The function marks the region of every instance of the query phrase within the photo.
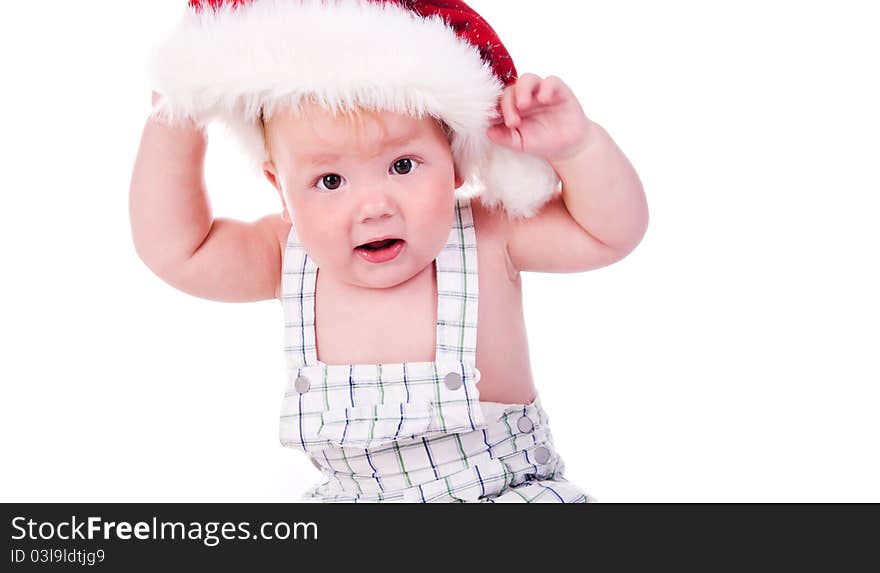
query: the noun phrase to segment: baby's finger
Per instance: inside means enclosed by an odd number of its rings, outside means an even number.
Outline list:
[[[520,150],[522,147],[519,131],[515,129],[510,129],[502,125],[489,126],[488,133],[489,139],[500,145]]]
[[[549,104],[553,102],[555,97],[560,92],[561,81],[558,77],[552,76],[548,76],[543,82],[538,92],[537,97],[538,102],[542,104]]]
[[[513,127],[519,124],[519,117],[514,104],[514,86],[510,86],[503,91],[500,104],[505,125],[508,127]]]
[[[541,84],[542,81],[540,77],[534,74],[524,74],[518,79],[516,86],[516,101],[517,109],[521,111],[529,109],[532,105],[534,93]]]

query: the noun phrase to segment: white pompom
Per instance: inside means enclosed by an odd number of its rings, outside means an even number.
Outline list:
[[[479,199],[488,207],[493,208],[501,206],[513,217],[531,217],[550,199],[559,188],[561,182],[558,175],[549,163],[540,157],[516,151],[497,145],[492,145],[486,163],[483,167],[481,177],[484,187]]]

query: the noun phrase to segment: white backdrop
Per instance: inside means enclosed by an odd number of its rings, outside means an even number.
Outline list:
[[[877,15],[871,2],[704,2],[471,0],[511,51],[519,72],[559,76],[573,88],[588,115],[607,129],[633,162],[645,186],[651,225],[639,248],[615,265],[584,274],[524,274],[526,314],[534,374],[568,477],[602,501],[879,501],[880,320],[877,219],[880,208]],[[277,424],[283,380],[281,309],[277,301],[245,304],[210,302],[178,292],[150,273],[133,250],[128,217],[128,182],[151,95],[144,66],[150,46],[178,17],[186,0],[58,2],[10,2],[0,23],[0,46],[6,78],[2,99],[2,299],[2,501],[293,501],[320,476],[303,455],[278,445]],[[253,177],[226,133],[212,131],[207,178],[215,215],[253,220],[280,207],[269,182]]]

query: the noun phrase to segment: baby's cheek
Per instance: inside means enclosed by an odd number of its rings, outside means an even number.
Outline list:
[[[447,190],[445,187],[443,192],[435,194],[431,207],[431,215],[433,219],[445,226],[449,226],[453,222],[456,200],[454,188],[450,186]]]
[[[328,228],[321,228],[315,232],[309,237],[308,244],[304,245],[313,253],[313,257],[316,261],[325,265],[333,265],[349,254],[347,246],[340,240],[341,232],[334,233]]]
[[[328,258],[333,256],[332,249],[332,243],[334,239],[334,234],[327,223],[323,221],[318,213],[310,213],[306,210],[300,210],[295,212],[293,224],[296,228],[297,234],[306,252],[319,264],[325,264]]]
[[[431,199],[423,205],[422,218],[420,227],[426,230],[425,236],[430,236],[435,242],[440,241],[445,241],[447,237],[454,219],[455,199],[453,188],[449,188],[448,193],[446,190],[432,194]]]

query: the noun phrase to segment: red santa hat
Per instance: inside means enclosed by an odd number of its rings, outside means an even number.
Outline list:
[[[467,184],[458,190],[460,196],[477,196],[489,207],[503,206],[511,216],[531,216],[558,190],[560,179],[546,160],[497,145],[488,138],[487,127],[499,121],[498,102],[504,88],[518,79],[512,59],[490,25],[461,0],[191,0],[181,22],[155,47],[150,64],[153,88],[161,94],[155,113],[170,123],[188,118],[203,126],[214,119],[224,122],[238,138],[260,173],[267,156],[260,117],[283,105],[297,109],[303,100],[313,101],[334,112],[364,108],[401,113],[420,118],[429,115],[444,121],[451,130],[451,148],[457,171]]]

